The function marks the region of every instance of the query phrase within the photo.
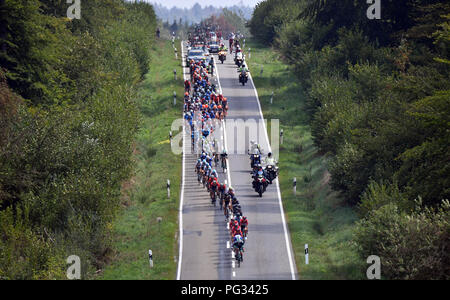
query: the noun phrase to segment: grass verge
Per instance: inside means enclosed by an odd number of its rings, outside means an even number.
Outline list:
[[[178,229],[178,213],[182,160],[182,156],[172,153],[169,138],[172,122],[176,119],[181,118],[183,89],[182,72],[180,55],[176,61],[172,43],[166,40],[158,40],[152,54],[152,62],[150,71],[141,85],[137,101],[140,107],[142,120],[141,127],[136,140],[135,158],[136,162],[136,171],[124,193],[123,203],[124,207],[114,224],[113,231],[113,246],[114,254],[111,262],[97,278],[101,279],[137,279],[148,280],[175,279],[177,263],[175,259],[178,255],[177,233]],[[148,249],[153,250],[154,267],[150,268],[148,258]],[[168,178],[171,183],[171,194],[168,200],[166,184]],[[178,96],[177,105],[173,106],[173,94],[175,90]],[[174,80],[173,69],[177,69],[178,81]],[[179,41],[175,44],[179,55],[181,52]],[[158,222],[159,216],[163,221]],[[178,133],[173,131],[174,136]]]
[[[280,127],[284,132],[283,143],[280,147],[280,185],[283,202],[289,228],[300,279],[362,279],[365,273],[362,272],[364,265],[356,253],[352,239],[354,224],[357,219],[357,215],[353,209],[347,206],[337,192],[332,191],[328,183],[330,178],[327,168],[327,158],[318,154],[313,142],[309,125],[309,119],[305,109],[306,98],[299,83],[287,65],[282,62],[276,51],[254,41],[249,41],[246,46],[246,50],[251,47],[251,57],[247,54],[247,59],[259,96],[265,120],[280,119]],[[309,265],[305,265],[304,248],[305,244],[309,244]],[[297,178],[297,194],[293,193],[293,177]],[[274,91],[273,103],[269,103]],[[270,125],[268,131],[270,137]]]

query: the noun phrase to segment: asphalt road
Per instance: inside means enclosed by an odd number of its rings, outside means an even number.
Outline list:
[[[270,149],[263,125],[257,97],[251,79],[245,87],[239,84],[237,68],[234,64],[232,55],[228,55],[226,62],[222,65],[216,57],[218,77],[224,96],[228,98],[229,108],[226,130],[226,138],[228,146],[231,183],[241,204],[243,212],[249,219],[249,235],[245,245],[244,261],[238,269],[232,261],[231,250],[227,248],[228,234],[223,214],[211,206],[207,192],[198,185],[194,170],[196,156],[190,154],[190,135],[186,133],[184,186],[182,210],[182,249],[178,278],[184,280],[225,280],[229,279],[262,280],[296,279],[296,270],[289,235],[283,218],[277,179],[261,197],[252,189],[249,158],[246,152],[250,140],[258,141],[265,153]],[[234,125],[234,121],[250,123],[247,130],[242,123]],[[227,174],[219,174],[222,182],[227,178]],[[184,71],[189,76],[188,69]]]

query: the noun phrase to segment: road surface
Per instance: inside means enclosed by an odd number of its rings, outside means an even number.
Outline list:
[[[256,140],[267,154],[270,148],[261,113],[257,96],[252,80],[244,87],[239,84],[237,68],[234,64],[233,57],[229,54],[223,66],[216,56],[218,76],[216,75],[217,82],[229,103],[226,131],[230,168],[230,175],[219,172],[221,183],[229,177],[243,211],[249,221],[249,235],[245,246],[244,261],[239,269],[233,262],[230,248],[226,248],[229,237],[223,213],[211,206],[208,193],[198,184],[194,170],[197,157],[190,153],[190,134],[186,131],[184,147],[184,167],[180,221],[180,254],[177,278],[183,280],[227,280],[231,279],[254,280],[274,280],[297,279],[297,274],[289,234],[283,215],[278,183],[278,179],[268,187],[262,198],[252,189],[249,158],[245,151],[250,140]],[[250,126],[246,131],[240,122],[236,129],[233,123],[242,121],[259,126]],[[184,68],[185,77],[189,78],[189,70]],[[245,138],[245,143],[237,141]]]

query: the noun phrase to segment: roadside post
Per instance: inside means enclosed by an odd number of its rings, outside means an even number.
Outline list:
[[[173,92],[174,100],[174,106],[176,106],[177,96],[176,91]]]
[[[297,182],[296,177],[294,177],[293,182],[293,192],[295,196],[296,194],[296,190]]]
[[[281,129],[280,134],[280,144],[283,144],[283,139],[284,133],[283,129]]]
[[[270,100],[270,104],[273,104],[274,92],[273,90],[271,96]]]
[[[177,61],[178,59],[178,52],[176,47],[175,49],[175,57]]]
[[[171,184],[169,179],[167,179],[167,187],[168,199],[170,199],[170,186]]]
[[[264,71],[264,68],[262,64],[261,67],[260,76],[262,76]]]
[[[177,78],[177,71],[175,68],[173,72],[174,74],[174,79],[176,82]],[[175,51],[176,55],[177,55],[177,54]]]
[[[308,265],[309,263],[309,253],[308,244],[305,244],[305,264]]]
[[[249,59],[251,59],[251,48],[248,48],[249,55]],[[245,46],[244,45],[244,47],[245,47]]]
[[[160,229],[162,220],[162,217],[157,217],[157,220],[159,229],[159,233],[160,233]]]
[[[153,268],[153,258],[152,251],[153,250],[149,249],[149,260],[150,268]]]

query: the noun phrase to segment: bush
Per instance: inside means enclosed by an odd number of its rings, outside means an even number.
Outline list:
[[[355,233],[355,238],[361,258],[365,259],[371,255],[378,255],[381,260],[381,274],[383,279],[410,279],[414,280],[433,279],[450,280],[450,203],[446,199],[439,208],[435,210],[418,207],[413,213],[409,214],[400,211],[394,203],[385,205],[374,211],[370,212],[369,216],[358,223]]]
[[[371,212],[376,210],[388,204],[394,204],[398,207],[403,211],[411,210],[411,205],[406,196],[402,194],[398,187],[397,183],[383,183],[385,182],[378,183],[374,181],[371,181],[364,192],[362,194],[361,198],[361,202],[358,206],[359,214],[363,217],[368,216]]]

